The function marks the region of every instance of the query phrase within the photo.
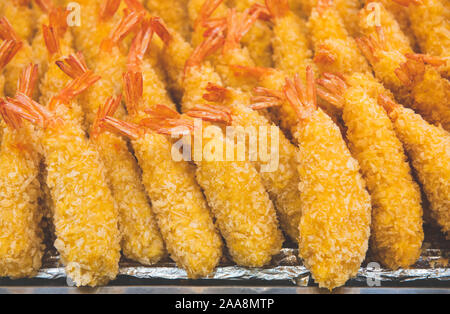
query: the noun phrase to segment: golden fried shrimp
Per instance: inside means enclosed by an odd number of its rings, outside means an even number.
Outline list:
[[[351,36],[357,35],[359,31],[358,24],[358,12],[361,6],[360,0],[327,0],[327,2],[334,2],[337,11],[342,18],[344,23],[345,27]],[[290,6],[293,8],[300,6],[303,17],[307,19],[313,12],[315,7],[319,4],[321,0],[290,0]]]
[[[234,161],[234,157],[230,160],[211,152],[199,160],[193,156],[193,161],[196,165],[196,177],[205,194],[231,256],[234,261],[239,265],[250,267],[261,267],[270,263],[273,256],[279,253],[283,241],[283,237],[279,229],[275,210],[258,173],[252,164],[248,161]],[[219,133],[223,135],[221,128],[216,124],[203,123],[200,129],[194,130],[194,120],[185,116],[182,116],[166,107],[158,107],[148,112],[159,121],[146,124],[147,126],[162,134],[169,134],[176,133],[177,128],[183,127],[190,131],[190,135],[194,137],[194,132],[201,132],[196,136],[202,136],[202,150],[205,155],[212,144],[216,147],[227,147],[224,145],[235,145],[223,136],[217,136]],[[227,108],[209,105],[199,105],[188,111],[187,116],[204,119],[215,122],[230,123],[232,118]],[[237,156],[236,147],[234,147],[234,156]]]
[[[379,102],[385,109],[393,122],[397,135],[402,142],[407,152],[421,184],[431,205],[432,215],[441,227],[442,231],[449,237],[450,231],[450,210],[449,206],[450,188],[450,136],[448,132],[439,127],[431,125],[421,118],[421,116],[397,104],[389,97],[382,95],[379,98]]]
[[[408,54],[404,55],[395,50],[390,50],[388,45],[383,45],[378,38],[373,36],[358,39],[358,43],[370,62],[377,76],[395,95],[401,102],[415,110],[422,115],[428,122],[441,124],[446,130],[450,130],[450,109],[447,104],[450,96],[450,82],[442,77],[436,69],[436,65],[441,64],[441,60],[426,55],[414,54]],[[389,40],[386,36],[383,40]],[[433,93],[428,92],[433,89]]]
[[[420,256],[423,238],[421,196],[419,187],[413,179],[410,167],[401,142],[397,137],[393,125],[385,111],[377,104],[377,98],[370,94],[367,82],[371,81],[366,74],[356,73],[346,78],[326,73],[318,81],[320,87],[318,91],[319,95],[330,101],[330,95],[337,105],[343,108],[343,119],[347,128],[346,136],[352,154],[358,161],[372,199],[371,248],[381,263],[392,269],[406,268],[414,264]]]
[[[321,73],[326,72],[349,74],[356,72],[366,73],[371,71],[370,67],[366,60],[359,50],[355,41],[346,29],[342,19],[337,10],[332,0],[319,0],[317,6],[313,8],[308,24],[311,34],[315,52],[314,59]]]
[[[333,123],[332,119],[316,106],[316,93],[312,69],[308,68],[306,90],[298,75],[294,81],[287,79],[284,91],[286,98],[298,115],[298,126],[294,136],[300,144],[299,164],[298,169],[301,182],[299,186],[302,208],[302,215],[299,228],[300,234],[299,249],[301,257],[319,286],[330,289],[344,285],[351,277],[355,276],[366,255],[370,233],[371,215],[371,202],[370,197],[365,187],[365,183],[359,171],[359,164],[351,155],[338,127]]]
[[[7,126],[4,130],[0,151],[0,219],[1,223],[0,234],[0,277],[20,278],[34,276],[41,266],[41,260],[44,252],[43,235],[40,225],[42,214],[38,201],[41,196],[40,184],[38,178],[41,159],[38,147],[39,143],[33,127],[27,123],[22,123],[18,117],[4,108],[5,101],[1,99],[0,104],[0,112]],[[31,96],[37,79],[37,66],[31,65],[24,70],[19,82],[19,91]]]
[[[147,116],[142,110],[144,82],[140,73],[132,72],[127,72],[124,76],[127,107],[132,123],[113,118],[114,109],[107,109],[108,116],[103,121],[100,127],[119,134],[131,139],[135,153],[143,173],[142,179],[152,203],[152,207],[159,227],[169,253],[178,266],[185,269],[190,278],[206,277],[212,273],[219,262],[222,255],[222,241],[215,228],[211,214],[200,187],[195,180],[195,174],[191,165],[184,160],[177,162],[172,158],[170,140],[164,136],[153,132],[146,132],[144,128],[138,123]],[[155,100],[164,95],[165,91],[158,88],[154,88],[150,79],[145,85],[148,94],[153,94]],[[157,75],[152,76],[157,81]]]
[[[58,114],[62,107],[69,105],[75,95],[79,94],[86,86],[76,90],[66,90],[55,100],[57,104],[56,111],[51,111],[35,102],[23,93],[18,93],[15,98],[7,100],[5,109],[14,113],[40,127],[41,131],[39,140],[42,146],[47,168],[47,183],[54,203],[53,218],[57,238],[54,244],[60,255],[68,277],[78,286],[95,286],[105,284],[117,276],[120,253],[120,233],[118,227],[118,214],[110,191],[106,181],[104,169],[97,152],[86,137],[84,132],[77,123],[65,119]],[[63,103],[61,99],[66,99],[67,103]],[[81,77],[80,82],[85,78]]]
[[[256,111],[264,108],[259,107],[257,103],[251,103],[251,100],[256,102],[261,99],[251,99],[248,94],[240,91],[222,87],[210,83],[207,88],[208,93],[203,96],[207,101],[218,103],[230,110],[232,117],[232,121],[231,125],[235,127],[237,131],[244,127],[244,133],[248,130],[255,130],[255,132],[267,132],[267,139],[271,142],[271,132],[278,132],[278,146],[277,157],[270,157],[269,160],[264,160],[259,157],[251,160],[260,174],[264,185],[275,205],[282,228],[292,240],[298,241],[299,237],[298,228],[301,215],[301,207],[300,194],[298,190],[299,181],[296,158],[297,154],[297,149],[284,135],[278,128],[265,117]],[[277,165],[274,164],[275,158],[278,159]],[[247,149],[250,155],[250,149],[247,144]]]
[[[450,9],[448,0],[402,0],[404,1],[393,0],[399,3],[408,6],[408,10],[411,26],[417,39],[418,44],[423,52],[429,55],[443,58],[446,62],[441,65],[440,69],[446,78],[450,78]]]
[[[162,18],[168,26],[173,29],[181,35],[184,39],[189,41],[191,35],[190,24],[188,14],[187,5],[187,1],[183,0],[173,0],[165,1],[149,0],[145,1],[146,6],[151,13],[155,16]]]
[[[17,87],[17,83],[20,77],[23,70],[32,60],[32,50],[27,40],[20,37],[16,32],[14,28],[6,17],[2,17],[0,20],[0,39],[6,41],[8,40],[16,42],[16,49],[20,48],[14,56],[8,63],[4,68],[4,74],[6,78],[5,82],[4,91],[6,96],[14,96]],[[19,27],[15,23],[16,29]]]
[[[274,23],[273,31],[274,35],[273,41],[274,61],[276,67],[290,76],[299,73],[303,75],[306,71],[306,67],[314,64],[312,61],[313,54],[310,48],[310,43],[307,36],[306,26],[306,22],[294,14],[290,9],[287,0],[266,0],[266,6],[271,16]]]

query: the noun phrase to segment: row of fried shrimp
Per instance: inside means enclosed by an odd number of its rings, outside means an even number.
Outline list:
[[[377,180],[380,174],[385,173],[388,167],[383,164],[383,157],[379,159],[374,159],[366,153],[368,149],[358,141],[358,130],[364,129],[365,124],[358,121],[355,111],[351,114],[353,106],[358,103],[359,98],[369,97],[362,107],[368,118],[367,123],[372,120],[373,113],[370,109],[374,99],[384,93],[388,93],[374,79],[369,73],[369,67],[357,49],[356,44],[346,32],[345,23],[340,19],[337,9],[327,1],[319,1],[318,7],[314,8],[310,18],[317,63],[323,66],[322,72],[325,78],[319,83],[325,87],[319,91],[324,99],[344,111],[343,119],[349,130],[348,138],[352,152],[361,164],[362,171],[367,181],[369,190],[372,195],[373,216],[381,219],[374,219],[376,225],[371,227],[380,234],[380,237],[374,236],[374,242],[380,258],[386,264],[394,268],[412,264],[417,258],[423,236],[421,228],[421,216],[420,195],[418,198],[418,190],[411,177],[409,166],[405,162],[403,148],[399,148],[399,141],[386,145],[391,146],[399,157],[398,164],[403,165],[397,175],[388,177],[404,179],[407,186],[405,190],[406,200],[411,200],[413,209],[410,214],[414,219],[406,221],[393,230],[383,227],[388,225],[397,215],[393,206],[388,205],[384,193],[391,187],[395,187],[394,180],[383,187]],[[217,107],[213,110],[205,104],[206,108],[197,108],[193,105],[211,100],[208,96],[203,98],[205,92],[211,91],[225,95],[231,93],[222,87],[222,80],[229,82],[233,85],[235,78],[232,72],[221,69],[220,64],[216,64],[216,69],[221,76],[216,75],[213,69],[206,63],[202,63],[206,55],[202,55],[204,51],[212,48],[217,49],[219,45],[211,47],[205,46],[201,39],[208,24],[203,20],[198,21],[198,15],[202,13],[203,8],[198,1],[191,1],[189,13],[194,27],[194,41],[198,41],[198,47],[189,59],[191,48],[177,33],[171,34],[160,26],[155,26],[155,31],[159,30],[166,45],[166,51],[170,53],[163,54],[168,59],[165,63],[169,79],[183,95],[182,105],[188,113],[205,118],[205,111],[211,110],[217,114]],[[244,61],[246,71],[253,73],[262,82],[267,82],[266,88],[271,87],[272,91],[267,89],[262,92],[268,94],[277,102],[287,103],[279,91],[284,85],[283,61],[296,67],[311,68],[308,52],[309,47],[305,35],[300,33],[296,36],[302,37],[300,51],[305,51],[305,56],[297,61],[289,59],[292,54],[279,52],[278,63],[282,69],[275,70],[256,68],[249,68],[252,64],[247,52],[238,47],[231,52],[225,65],[231,68],[242,65],[231,63]],[[219,200],[228,198],[232,191],[221,191],[215,187],[208,186],[208,181],[202,180],[202,173],[207,174],[212,172],[221,173],[227,167],[202,163],[197,163],[197,179],[204,189],[211,207],[219,222],[219,227],[224,235],[229,233],[231,237],[225,236],[228,245],[233,256],[244,264],[248,263],[248,256],[244,257],[247,261],[243,261],[239,255],[242,251],[234,250],[232,246],[240,246],[240,240],[233,237],[233,233],[238,230],[229,229],[227,219],[223,216],[225,207]],[[331,263],[316,258],[320,252],[320,245],[308,253],[308,248],[315,247],[310,243],[305,245],[304,258],[312,270],[313,274],[322,286],[330,288],[343,284],[353,274],[358,259],[365,255],[365,240],[368,236],[363,232],[357,245],[359,249],[356,260],[349,264],[337,263],[337,267],[344,266],[338,276],[333,278],[333,272],[329,272]],[[281,122],[286,124],[291,133],[300,145],[297,122],[298,110],[291,106],[278,106],[290,115],[291,119],[281,118]],[[289,10],[286,5],[274,2],[267,1],[268,15],[276,21],[283,20],[288,14]],[[375,140],[375,143],[386,144],[386,140],[392,135],[392,128],[382,113],[378,112],[380,124],[385,125],[386,133]],[[233,11],[227,14],[226,23],[228,27],[228,32],[234,34],[229,30],[233,29],[232,21],[237,22],[238,15]],[[438,220],[445,223],[445,198],[442,204],[436,211]],[[292,84],[285,86],[286,97],[292,104],[292,89],[298,94],[301,87],[292,88]],[[344,79],[328,74],[325,69],[330,70],[330,66],[339,73],[345,75]],[[392,246],[389,242],[392,234],[396,232],[401,236],[397,243]],[[367,226],[365,206],[359,208],[363,222],[362,227]],[[224,56],[227,56],[225,47],[230,48],[236,48],[236,44],[225,39]],[[276,250],[276,236],[265,250],[270,259],[271,253],[267,249],[271,247]],[[234,106],[235,115],[243,119],[245,111],[239,111],[239,107]],[[172,112],[169,116],[189,125],[187,117],[174,117]],[[334,26],[327,31],[323,32],[323,24],[331,21]],[[367,95],[359,89],[360,85],[372,92]],[[295,48],[294,44],[288,42],[286,46],[288,51]],[[156,131],[164,133],[167,129],[158,125]],[[260,197],[264,194],[261,189],[253,185],[255,191],[259,191]],[[244,97],[235,97],[241,101],[249,98],[244,91]],[[309,75],[309,84],[313,71],[310,70],[303,80]],[[185,55],[180,55],[180,47],[184,47]],[[351,55],[356,57],[347,58],[344,49]],[[297,79],[294,85],[300,86],[301,79]],[[215,12],[206,12],[206,19]],[[257,122],[261,125],[267,125],[268,122]],[[267,257],[262,256],[262,261],[266,263]],[[251,113],[250,117],[262,118]],[[243,58],[235,57],[243,52]],[[438,192],[438,198],[446,195]],[[216,1],[217,6],[221,6],[221,1]],[[279,31],[275,34],[283,35],[283,31]],[[203,29],[195,29],[199,24]],[[221,22],[216,19],[212,24]],[[250,13],[246,9],[243,15]],[[276,23],[283,29],[282,23]],[[233,172],[234,166],[228,169]],[[278,47],[286,41],[281,41]],[[231,95],[236,95],[233,89]],[[445,181],[442,189],[445,191]],[[305,215],[305,222],[309,216]],[[234,28],[235,33],[240,31]],[[303,74],[307,71],[298,71]],[[356,134],[353,139],[351,134]],[[290,100],[287,95],[291,94]],[[243,37],[242,33],[237,35]],[[250,86],[256,82],[252,81]],[[422,182],[426,180],[421,177]],[[407,245],[413,243],[412,247]],[[347,83],[350,82],[350,89]],[[272,231],[272,235],[277,233]],[[295,96],[300,99],[299,95]],[[333,138],[338,142],[337,138]]]

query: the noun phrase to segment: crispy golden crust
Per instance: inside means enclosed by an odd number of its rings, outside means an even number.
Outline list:
[[[45,131],[42,140],[48,172],[47,181],[55,205],[54,210],[54,220],[57,238],[55,242],[55,246],[61,255],[62,262],[66,265],[66,271],[69,277],[79,286],[87,285],[91,286],[102,285],[115,278],[118,272],[118,264],[120,256],[120,235],[118,227],[118,214],[110,191],[106,183],[105,172],[97,152],[89,143],[83,131],[72,122],[66,122],[57,129],[50,128]]]
[[[162,18],[169,27],[173,29],[181,35],[184,39],[189,40],[191,31],[187,9],[187,1],[183,0],[157,1],[155,0],[148,0],[144,2],[151,13]]]
[[[14,27],[16,31],[18,36],[26,41],[30,42],[34,34],[36,26],[35,20],[37,17],[35,13],[31,7],[27,5],[23,5],[15,4],[5,0],[0,3],[0,14],[8,19],[12,23],[14,23]]]
[[[196,278],[208,276],[214,271],[222,255],[222,242],[216,230],[210,213],[199,186],[195,181],[194,170],[187,162],[174,162],[171,155],[171,142],[163,136],[150,133],[144,137],[133,142],[136,154],[143,171],[143,179],[147,192],[150,197],[157,220],[168,250],[171,256],[181,268],[185,269],[190,278]]]
[[[350,36],[345,27],[342,19],[334,6],[332,5],[322,10],[318,10],[318,8],[314,8],[309,19],[308,24],[312,37],[313,44],[314,44],[316,59],[321,62],[316,62],[321,72],[338,72],[346,74],[351,74],[354,72],[360,72],[365,73],[371,71],[370,67],[366,60],[359,50],[354,39]],[[327,56],[318,60],[318,51],[326,52],[319,54]]]
[[[310,45],[306,32],[306,25],[305,21],[296,16],[290,11],[285,17],[275,19],[273,31],[274,32],[273,43],[274,54],[273,56],[276,67],[291,76],[297,73],[304,74],[308,65],[314,65],[312,58],[313,54]]]
[[[0,269],[0,277],[22,278],[34,276],[40,268],[44,247],[42,242],[43,235],[40,225],[42,214],[38,202],[40,195],[40,186],[38,178],[40,157],[36,150],[35,143],[36,138],[33,129],[28,125],[17,131],[5,127],[0,152]]]
[[[354,36],[359,33],[358,24],[358,12],[361,7],[360,0],[334,0],[333,2],[336,7],[337,11],[342,18],[345,26],[350,35]],[[300,7],[303,17],[308,18],[312,13],[312,12],[317,5],[319,0],[290,0],[290,5],[293,9]]]
[[[225,239],[230,255],[237,264],[250,267],[261,267],[270,263],[273,256],[279,253],[283,242],[282,232],[278,229],[278,223],[274,207],[255,168],[250,162],[220,161],[202,161],[196,162],[197,167],[196,174],[197,180],[202,187],[213,212],[222,235]],[[204,134],[204,150],[208,142]]]
[[[301,181],[299,187],[302,204],[302,216],[300,224],[300,239],[299,244],[300,254],[319,286],[331,289],[343,285],[350,278],[355,276],[366,254],[370,232],[371,214],[371,208],[370,197],[365,188],[365,184],[359,172],[359,165],[351,156],[338,128],[324,112],[319,109],[309,122],[299,129],[295,135],[300,143],[299,165],[298,169]]]
[[[443,232],[449,235],[450,229],[450,211],[449,207],[450,187],[450,137],[448,132],[438,127],[429,124],[411,110],[401,107],[397,107],[391,114],[397,134],[409,155],[413,166],[417,173],[426,195],[431,204],[432,214],[441,227]]]
[[[424,0],[418,5],[413,4],[409,6],[408,10],[412,28],[418,40],[418,44],[423,52],[435,56],[439,56],[447,59],[447,63],[441,67],[447,79],[450,77],[450,39],[448,35],[450,31],[450,9],[447,0]]]
[[[254,164],[256,168],[259,172],[264,185],[275,205],[282,228],[292,240],[298,241],[299,237],[298,227],[301,215],[301,201],[298,187],[300,180],[298,175],[296,157],[299,150],[286,138],[282,132],[278,130],[279,147],[278,154],[279,158],[278,165],[274,171],[261,171],[262,168],[268,164],[259,158]],[[267,128],[268,132],[267,138],[270,139],[270,127],[275,125],[262,115],[246,106],[249,103],[240,97],[234,97],[234,101],[229,104],[233,117],[233,125],[243,127],[254,127],[257,131],[261,126]]]
[[[412,178],[411,170],[401,143],[395,133],[393,125],[385,111],[377,104],[377,99],[367,92],[364,81],[368,79],[364,75],[356,74],[350,78],[350,86],[346,91],[344,95],[346,101],[343,112],[343,118],[348,129],[347,136],[353,156],[358,160],[372,199],[372,243],[371,247],[380,261],[389,268],[396,269],[401,267],[406,268],[415,263],[420,255],[423,238],[421,197],[419,188]]]

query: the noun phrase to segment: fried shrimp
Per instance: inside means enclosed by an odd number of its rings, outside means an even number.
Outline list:
[[[120,253],[120,233],[118,229],[118,216],[112,196],[104,176],[105,170],[96,151],[86,137],[84,132],[78,124],[64,118],[67,108],[74,96],[79,94],[93,82],[89,81],[77,90],[71,88],[63,90],[61,95],[54,99],[54,111],[51,111],[35,102],[23,93],[18,93],[14,99],[9,99],[5,104],[5,109],[40,127],[41,131],[39,140],[42,146],[48,173],[47,182],[54,202],[53,217],[57,239],[54,244],[60,255],[68,277],[72,279],[77,286],[95,286],[105,284],[117,276]],[[79,86],[86,77],[81,77],[75,86]]]
[[[300,222],[300,236],[299,247],[300,255],[311,272],[316,282],[322,287],[330,289],[344,285],[346,281],[355,276],[366,254],[370,234],[371,212],[371,201],[365,187],[365,183],[359,171],[359,164],[351,155],[338,127],[333,123],[332,119],[321,110],[317,108],[314,75],[311,68],[308,68],[306,90],[297,75],[294,81],[287,79],[284,91],[286,99],[295,110],[298,115],[298,125],[297,130],[294,134],[300,144],[299,164],[298,169],[301,182],[299,186],[302,208],[302,216]]]
[[[385,109],[393,122],[397,135],[402,142],[411,160],[413,168],[416,170],[419,180],[431,205],[432,216],[436,219],[442,230],[448,237],[450,230],[450,210],[449,206],[450,188],[450,136],[448,132],[439,127],[431,125],[422,119],[420,115],[416,114],[411,110],[403,107],[395,102],[390,98],[382,94],[379,98],[379,102]]]
[[[419,188],[413,179],[410,167],[401,142],[397,137],[392,123],[386,113],[377,103],[377,98],[367,92],[368,88],[365,83],[371,81],[358,72],[346,78],[332,74],[326,73],[318,81],[320,86],[318,90],[319,94],[343,108],[343,119],[347,128],[346,136],[352,155],[358,160],[372,200],[371,248],[380,262],[392,269],[407,268],[416,262],[420,255],[423,238],[421,197]]]
[[[27,123],[23,123],[17,115],[5,109],[5,102],[2,98],[0,102],[0,112],[7,126],[4,130],[0,150],[0,219],[1,223],[0,234],[0,277],[20,278],[34,276],[41,266],[41,262],[44,250],[43,239],[43,233],[40,226],[42,215],[38,200],[41,195],[40,184],[38,178],[41,157],[39,153],[39,143],[33,127]],[[31,96],[36,82],[37,74],[37,66],[31,65],[24,70],[19,82],[19,87],[18,91]],[[2,54],[7,53],[3,49]]]

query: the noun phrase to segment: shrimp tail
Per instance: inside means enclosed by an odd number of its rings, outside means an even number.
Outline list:
[[[143,132],[141,128],[137,125],[117,119],[112,117],[107,116],[102,119],[100,123],[99,128],[106,130],[124,137],[129,138],[133,140],[136,140],[142,136]]]
[[[410,87],[424,79],[423,78],[425,73],[425,64],[423,60],[414,58],[408,58],[408,60],[400,65],[401,66],[394,71],[399,80],[406,86]]]
[[[92,126],[91,133],[92,138],[96,139],[102,133],[103,129],[101,126],[103,122],[104,119],[109,116],[109,117],[113,117],[115,113],[120,105],[122,97],[122,95],[120,95],[116,97],[108,97],[104,105],[99,107],[94,121]]]
[[[121,0],[106,0],[101,3],[99,16],[101,21],[106,21],[112,18],[115,14],[120,6]]]
[[[85,58],[81,52],[77,52],[76,54],[72,54],[68,57],[66,58],[62,61],[59,60],[55,62],[57,65],[62,71],[73,79],[75,79],[81,76],[89,70],[86,64]]]
[[[35,89],[38,77],[38,65],[30,63],[23,71],[18,83],[18,91],[26,95],[31,98]]]
[[[22,42],[18,42],[11,40],[6,40],[1,43],[0,48],[0,71],[12,60],[17,53],[22,47]]]
[[[284,90],[285,96],[289,103],[295,111],[301,123],[302,122],[307,121],[313,116],[317,109],[316,84],[315,86],[314,72],[311,66],[308,66],[306,72],[307,70],[306,80],[307,84],[306,88],[303,84],[299,75],[295,75],[294,80],[287,78],[286,83]]]
[[[265,0],[265,4],[267,9],[270,14],[270,16],[274,18],[274,19],[281,18],[282,18],[288,14],[290,10],[288,0]]]
[[[229,90],[226,88],[222,86],[209,82],[206,88],[207,93],[205,93],[202,98],[210,102],[219,103],[223,103],[226,99],[228,95]]]
[[[210,104],[206,105],[198,105],[194,107],[186,113],[189,116],[195,118],[199,118],[206,121],[223,123],[229,126],[232,122],[232,117],[230,109],[224,106],[218,105],[213,105]]]
[[[253,89],[253,94],[256,95],[251,98],[251,103],[248,107],[254,110],[261,110],[269,108],[281,106],[285,98],[284,94],[282,92],[261,87],[257,87]]]
[[[144,19],[141,28],[132,42],[128,56],[127,67],[130,71],[139,72],[142,61],[149,47],[153,37],[153,30],[151,26],[151,19]]]
[[[348,86],[342,74],[323,73],[321,77],[316,80],[317,86],[317,93],[321,98],[339,108],[343,107],[345,103],[345,99],[343,95]]]
[[[131,31],[135,29],[140,22],[143,16],[142,14],[135,11],[128,11],[117,24],[108,37],[102,41],[101,46],[102,51],[110,52],[113,47],[120,43]]]
[[[164,23],[162,19],[158,17],[153,17],[151,20],[151,26],[153,30],[161,39],[165,44],[166,46],[169,45],[170,41],[172,40],[172,36],[169,31],[167,27]]]
[[[205,21],[210,18],[210,17],[218,7],[222,4],[223,0],[206,0],[203,4],[201,8],[197,18],[194,23],[194,27],[195,29],[199,26]]]
[[[137,114],[142,100],[143,92],[143,77],[141,72],[126,71],[123,76],[124,94],[125,101],[128,111],[133,115]]]
[[[222,29],[216,29],[212,36],[206,38],[194,51],[188,60],[186,61],[184,73],[186,74],[189,69],[196,66],[200,65],[206,58],[218,50],[219,48],[223,46],[225,39]]]
[[[43,25],[43,34],[45,43],[47,50],[50,55],[54,55],[60,51],[60,43],[57,34],[56,30],[51,26],[45,25]]]

